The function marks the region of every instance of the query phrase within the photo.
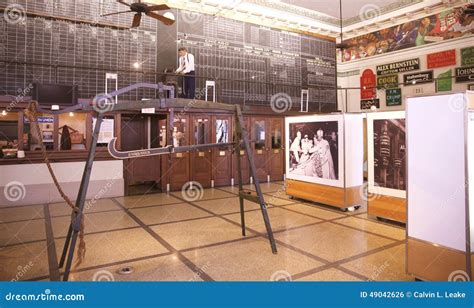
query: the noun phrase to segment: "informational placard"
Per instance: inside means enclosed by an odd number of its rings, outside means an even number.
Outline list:
[[[371,69],[365,69],[362,74],[360,78],[361,98],[362,99],[371,99],[375,97],[376,95],[376,77],[374,73]]]
[[[452,70],[450,69],[446,71],[442,73],[441,73],[437,76],[436,85],[436,92],[451,91],[452,89]]]
[[[402,104],[402,95],[401,88],[394,88],[390,89],[386,89],[386,105],[389,106],[398,106]]]
[[[423,71],[425,72],[421,72],[412,74],[407,74],[403,75],[404,85],[407,86],[419,84],[428,83],[433,82],[433,71]]]
[[[378,76],[377,79],[377,88],[393,88],[398,86],[398,75],[390,75],[388,76]]]
[[[371,109],[372,106],[375,106],[378,110],[380,107],[380,100],[377,98],[372,98],[374,99],[361,100],[361,104],[360,109],[363,110]]]
[[[98,139],[97,143],[100,144],[109,143],[114,137],[114,119],[103,119],[98,137]],[[93,117],[93,124],[92,128],[94,129],[96,124],[97,119]]]
[[[465,67],[459,67],[454,70],[456,70],[455,74],[456,78],[456,82],[470,82],[474,81],[474,64],[473,66]]]
[[[469,47],[461,49],[461,66],[470,66],[474,65],[474,47]]]
[[[457,50],[453,49],[451,50],[443,51],[435,53],[429,54],[427,56],[427,68],[429,69],[456,65],[456,51]]]
[[[398,62],[380,65],[376,66],[376,71],[378,76],[397,74],[398,73],[411,71],[415,70],[420,69],[420,59],[418,58],[414,58],[416,59],[411,59]]]

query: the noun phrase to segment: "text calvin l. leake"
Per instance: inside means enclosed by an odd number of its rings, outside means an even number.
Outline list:
[[[426,291],[420,292],[416,291],[414,292],[413,293],[413,297],[416,298],[462,298],[466,298],[466,293],[462,292],[424,292]]]

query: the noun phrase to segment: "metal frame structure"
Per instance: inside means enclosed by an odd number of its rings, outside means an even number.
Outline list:
[[[256,167],[254,162],[248,133],[244,124],[242,111],[240,105],[233,105],[187,99],[166,98],[165,91],[169,91],[169,97],[174,97],[174,88],[161,83],[153,84],[139,83],[115,91],[108,94],[100,94],[94,99],[93,104],[82,103],[58,111],[54,111],[38,108],[38,112],[54,114],[60,114],[79,110],[92,112],[96,114],[97,120],[94,129],[91,143],[75,205],[76,210],[72,211],[71,220],[59,264],[60,269],[65,265],[63,281],[68,281],[82,219],[84,207],[93,164],[96,152],[98,137],[105,112],[132,110],[139,110],[146,108],[164,109],[169,112],[169,128],[167,132],[168,146],[154,149],[121,152],[115,149],[115,138],[110,141],[108,147],[109,151],[113,157],[120,159],[135,158],[156,155],[162,155],[182,152],[197,151],[214,147],[233,146],[237,158],[239,182],[239,194],[242,236],[246,235],[244,208],[244,200],[246,200],[260,204],[261,210],[272,252],[276,254],[277,250],[265,201],[256,172]],[[208,144],[174,147],[172,142],[172,134],[175,108],[182,108],[186,110],[190,108],[220,110],[235,112],[235,126],[234,141],[230,143]],[[151,88],[159,91],[159,99],[136,102],[124,102],[116,104],[112,98],[138,88]],[[252,176],[255,182],[255,192],[243,189],[242,180],[240,153],[242,147],[246,152]],[[108,106],[96,106],[97,101],[105,102]]]

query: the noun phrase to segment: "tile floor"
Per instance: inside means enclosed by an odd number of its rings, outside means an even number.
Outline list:
[[[284,191],[283,183],[278,182],[261,185],[265,196],[279,254],[272,254],[265,230],[259,206],[245,201],[247,236],[241,236],[239,201],[235,187],[206,189],[199,200],[188,202],[180,192],[105,199],[86,204],[86,236],[87,254],[84,262],[70,274],[70,280],[205,281],[285,280],[318,281],[358,281],[362,280],[391,281],[414,280],[405,274],[405,230],[399,226],[380,222],[369,218],[364,208],[351,212],[344,212],[334,209],[288,198]],[[70,211],[64,203],[0,208],[0,280],[60,280],[63,273],[58,264],[70,219]],[[132,272],[126,275],[118,273],[125,267],[132,267]]]

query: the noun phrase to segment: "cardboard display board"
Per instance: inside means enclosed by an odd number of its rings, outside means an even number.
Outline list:
[[[468,111],[469,97],[463,93],[408,98],[406,113],[407,145],[407,204],[408,208],[407,227],[407,272],[420,278],[430,280],[451,280],[453,273],[463,271],[468,279],[472,278],[471,253],[473,231],[469,229],[473,224],[471,220],[473,210],[469,196],[472,189],[469,179],[473,176],[474,169],[471,164],[474,159],[472,152],[474,132],[472,112]]]
[[[344,187],[344,161],[343,157],[344,145],[344,131],[343,114],[338,115],[312,116],[290,117],[286,118],[286,169],[286,178],[331,186]]]
[[[405,172],[406,160],[406,147],[405,136],[406,132],[405,125],[405,111],[398,111],[396,112],[391,112],[373,113],[367,114],[367,132],[368,162],[368,192],[373,194],[390,196],[400,198],[406,198],[406,176]]]

